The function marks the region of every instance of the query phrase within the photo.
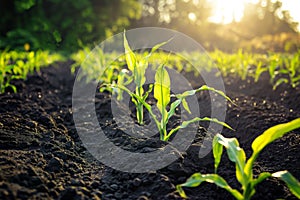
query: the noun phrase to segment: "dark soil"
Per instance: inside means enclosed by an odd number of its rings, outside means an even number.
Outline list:
[[[182,157],[170,165],[155,172],[137,174],[121,172],[105,166],[94,159],[83,146],[75,128],[72,116],[72,91],[74,80],[74,75],[70,74],[69,63],[61,64],[42,69],[40,73],[29,76],[25,82],[15,81],[19,92],[15,94],[10,92],[0,95],[0,199],[147,199],[181,199],[175,189],[176,184],[183,183],[193,172],[213,173],[213,158],[211,153],[202,159],[198,158],[198,152],[201,146],[202,138],[206,133],[205,124],[203,128],[199,127],[197,137],[186,153],[182,153]],[[224,78],[227,95],[231,97],[238,106],[228,105],[226,120],[236,131],[222,129],[225,136],[238,138],[241,145],[245,150],[248,157],[251,153],[251,142],[266,129],[277,124],[287,122],[300,116],[300,88],[295,89],[283,84],[274,92],[269,82],[269,77],[265,74],[257,84],[251,78],[243,81],[236,78]],[[272,172],[283,170],[289,170],[299,181],[300,177],[300,133],[298,129],[271,144],[263,151],[255,164],[254,170],[256,175],[263,171]],[[145,152],[167,144],[158,140],[158,136],[150,138],[136,138],[122,133],[123,129],[118,127],[110,113],[110,97],[108,93],[97,94],[96,107],[102,108],[98,113],[99,123],[106,132],[107,136],[116,144],[131,151]],[[257,186],[255,195],[252,199],[297,199],[288,190],[284,183],[275,179],[268,179]],[[230,194],[212,184],[204,183],[199,187],[184,189],[191,199],[233,199]],[[224,155],[220,165],[219,172],[228,182],[231,186],[239,189],[239,185],[235,179],[235,167]],[[210,100],[206,92],[198,95],[201,113],[205,115],[210,112],[207,105]],[[179,122],[176,117],[172,121],[173,125]],[[189,80],[194,77],[190,74],[186,74]]]

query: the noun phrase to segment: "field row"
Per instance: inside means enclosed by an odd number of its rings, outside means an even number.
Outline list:
[[[178,54],[172,54],[164,52],[154,52],[149,59],[149,64],[155,69],[162,63],[179,71],[189,72],[193,71],[197,76],[200,70],[210,71],[216,67],[220,71],[215,75],[229,76],[239,78],[244,80],[248,77],[252,77],[256,83],[263,73],[268,73],[270,77],[270,82],[275,90],[281,84],[290,84],[293,88],[300,84],[300,50],[296,53],[292,54],[284,53],[274,53],[262,54],[246,53],[241,50],[234,54],[225,53],[221,51],[217,50],[207,54],[196,52],[189,53],[185,52]],[[59,54],[54,54],[47,51],[28,52],[6,51],[2,51],[0,55],[0,93],[4,93],[7,88],[11,88],[15,93],[17,89],[11,81],[17,79],[26,79],[27,75],[35,71],[39,71],[41,66],[47,66],[57,62],[69,59]],[[125,56],[115,52],[107,54],[103,54],[101,50],[95,50],[91,52],[89,48],[73,54],[70,59],[74,61],[71,70],[74,72],[76,68],[80,66],[88,77],[88,80],[96,80],[103,83],[111,83],[117,80],[119,74],[126,71]],[[140,52],[135,55],[142,57],[148,54],[148,52]]]

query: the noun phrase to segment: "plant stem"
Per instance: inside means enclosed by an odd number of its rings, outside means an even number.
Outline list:
[[[143,104],[139,102],[138,101],[137,112],[137,119],[139,124],[142,125],[143,125]]]
[[[169,140],[168,139],[167,136],[167,132],[165,127],[161,126],[163,127],[160,127],[159,131],[160,129],[160,140],[165,141]]]
[[[137,119],[139,124],[142,125],[143,125],[143,105],[138,99],[137,103],[138,101],[137,105],[138,103],[137,108]],[[144,98],[142,96],[142,90],[141,92],[142,87],[138,87],[137,90],[137,94],[140,98]]]
[[[250,200],[251,198],[251,192],[252,194],[251,186],[248,184],[245,189],[243,193],[244,200]]]

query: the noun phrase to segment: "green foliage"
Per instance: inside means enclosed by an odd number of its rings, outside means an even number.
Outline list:
[[[198,72],[195,67],[202,70],[210,71],[217,66],[221,74],[215,74],[230,77],[238,78],[245,80],[248,78],[253,78],[254,82],[258,82],[260,79],[262,74],[266,72],[270,77],[270,82],[273,86],[274,90],[281,84],[289,84],[293,87],[297,87],[300,82],[300,51],[292,54],[286,53],[278,53],[258,54],[243,52],[241,49],[235,53],[231,54],[216,50],[212,52],[209,52],[209,57],[205,54],[197,52],[182,53],[183,57],[179,55],[169,55],[162,52],[154,53],[148,61],[156,64],[160,63],[168,58],[165,65],[172,66],[180,72],[184,69],[185,72],[189,72],[193,71],[196,77]],[[198,66],[193,66],[185,60],[193,61],[193,63],[198,63]]]
[[[91,45],[95,42],[100,41],[111,35],[120,31],[129,25],[130,20],[138,18],[141,13],[141,5],[135,0],[124,1],[120,0],[107,1],[89,0],[80,1],[66,0],[62,1],[54,0],[3,0],[0,7],[1,15],[0,21],[1,25],[0,30],[0,49],[8,48],[18,50],[23,50],[23,44],[29,43],[32,50],[42,49],[51,50],[63,50],[72,52],[84,46]]]
[[[164,67],[167,61],[165,61],[156,69],[155,78],[155,83],[149,85],[149,89],[145,92],[143,87],[146,80],[145,72],[148,67],[149,60],[157,49],[158,49],[169,41],[158,44],[153,47],[149,53],[145,53],[142,55],[134,53],[131,49],[126,38],[125,31],[124,34],[124,41],[125,57],[126,63],[131,75],[128,75],[126,69],[120,70],[118,72],[117,81],[108,80],[107,82],[103,81],[102,87],[107,88],[113,88],[113,91],[116,91],[118,95],[117,99],[121,100],[123,91],[127,92],[131,97],[132,102],[136,105],[137,122],[141,125],[143,124],[143,108],[145,107],[155,122],[160,134],[160,139],[167,142],[173,134],[180,129],[185,128],[191,123],[202,121],[207,121],[214,122],[231,129],[226,123],[218,121],[217,119],[212,119],[207,117],[203,118],[196,117],[191,120],[182,122],[181,126],[174,127],[168,134],[167,129],[167,125],[169,120],[175,113],[176,108],[182,103],[183,107],[190,113],[190,110],[186,98],[193,95],[197,92],[206,90],[213,91],[230,101],[232,101],[223,92],[207,86],[205,85],[195,90],[187,91],[181,94],[171,95],[171,81],[168,72],[165,67]],[[152,107],[145,101],[151,92],[154,87],[154,97],[157,101],[156,105],[160,113],[160,122],[157,117],[152,110]],[[126,86],[132,82],[135,84],[135,92],[130,91]],[[161,61],[162,57],[169,60],[170,54],[166,57],[164,53],[159,53],[161,56],[157,62]],[[171,96],[175,97],[178,99],[169,105],[171,101]],[[104,58],[104,54],[98,57],[100,58]],[[170,105],[169,111],[166,109]]]
[[[11,88],[14,92],[18,92],[16,86],[12,84],[11,80],[21,79],[25,80],[28,74],[32,74],[35,71],[39,71],[41,66],[47,66],[57,61],[61,61],[65,58],[58,54],[50,54],[46,51],[29,52],[25,52],[9,51],[6,50],[1,52],[0,57],[0,94],[5,92],[6,88]]]
[[[235,51],[240,48],[246,48],[254,52],[280,51],[295,52],[299,47],[299,34],[296,32],[298,23],[294,21],[287,10],[282,9],[281,1],[265,0],[259,0],[255,2],[245,2],[245,8],[242,12],[243,17],[239,20],[228,24],[220,23],[212,23],[210,17],[217,14],[213,12],[216,5],[214,1],[204,0],[199,1],[185,0],[177,0],[171,1],[167,0],[151,1],[142,0],[143,6],[143,15],[136,23],[139,27],[144,26],[160,26],[177,30],[190,36],[201,44],[208,50],[220,49],[224,51],[231,52]],[[189,14],[193,15],[195,19],[189,19]]]
[[[300,51],[292,54],[284,53],[255,54],[246,52],[240,50],[235,53],[231,54],[216,50],[209,53],[209,57],[198,52],[184,53],[183,54],[185,58],[199,64],[196,68],[202,69],[210,71],[217,66],[221,74],[216,74],[219,75],[228,76],[244,80],[247,78],[253,78],[254,82],[258,82],[264,72],[268,73],[270,77],[270,82],[273,86],[274,91],[280,84],[289,84],[293,87],[297,87],[300,83]],[[167,65],[176,67],[177,71],[182,71],[183,69],[188,72],[190,71],[194,71],[196,76],[198,75],[197,71],[190,64],[186,62],[186,60],[179,56],[172,55],[169,59]],[[152,57],[157,63],[167,56],[160,52],[153,55]]]
[[[79,66],[81,68],[82,72],[78,78],[80,79],[85,78],[85,82],[96,81],[103,85],[100,89],[101,92],[105,91],[113,92],[111,87],[106,87],[102,84],[112,83],[117,80],[121,80],[125,78],[126,72],[121,70],[121,66],[125,64],[124,58],[117,58],[117,52],[112,52],[108,54],[104,54],[102,49],[99,46],[92,51],[88,48],[84,48],[84,49],[72,54],[71,58],[74,62],[71,67],[71,72],[74,73]],[[124,73],[124,77],[122,79],[121,76]]]
[[[269,34],[261,36],[257,36],[250,40],[247,40],[240,42],[239,47],[245,49],[252,52],[256,52],[265,53],[270,51],[275,52],[283,52],[296,53],[300,46],[300,39],[299,41],[300,36],[299,33],[290,33],[282,32],[284,33],[276,34]]]
[[[136,89],[135,90],[135,94],[140,98],[136,99],[137,98],[132,97],[132,101],[135,105],[137,110],[137,117],[138,123],[142,125],[144,123],[143,120],[143,104],[141,103],[139,99],[141,99],[145,100],[148,96],[148,95],[152,90],[152,86],[150,86],[148,91],[144,92],[143,86],[146,80],[146,78],[145,73],[148,66],[148,60],[154,52],[169,41],[165,42],[155,45],[152,49],[150,53],[143,57],[138,58],[135,54],[131,49],[126,38],[125,31],[124,32],[124,41],[125,57],[127,66],[132,75],[131,77],[127,77],[128,82],[127,80],[126,84],[125,84],[124,79],[125,73],[120,74],[118,78],[118,85],[124,85],[128,85],[131,81],[132,79],[135,84]],[[121,94],[122,90],[119,89],[119,99],[123,98],[122,97]]]
[[[153,70],[163,62],[167,66],[171,66],[179,72],[193,72],[196,77],[200,73],[195,69],[210,71],[216,67],[219,69],[220,74],[215,74],[218,76],[220,75],[230,77],[238,78],[245,80],[252,77],[254,82],[258,82],[261,78],[262,74],[267,73],[270,77],[270,83],[273,87],[274,91],[279,86],[283,84],[288,84],[295,88],[300,84],[300,50],[297,52],[292,54],[288,53],[278,53],[258,54],[250,53],[240,50],[236,53],[231,54],[223,52],[219,50],[209,52],[209,56],[206,54],[198,52],[183,52],[179,54],[171,54],[163,52],[151,52],[150,57],[148,52],[140,53],[134,53],[136,62],[147,58],[147,62],[152,64]],[[73,66],[73,71],[81,64],[90,51],[87,47],[83,50],[79,50],[76,54],[73,54],[72,59],[76,62]],[[118,68],[115,73],[119,73],[126,60],[125,56],[118,57],[118,59],[114,61],[116,57],[116,53],[103,55],[106,57],[110,57],[110,62],[114,62],[115,67]],[[92,73],[89,75],[94,78],[97,75]],[[198,64],[194,67],[190,62]],[[129,76],[127,72],[125,76]]]
[[[126,38],[125,31],[124,33],[124,40],[125,56],[128,69],[131,71],[136,88],[135,92],[139,97],[143,99],[143,98],[144,93],[143,86],[146,80],[145,73],[148,66],[148,62],[147,59],[142,59],[139,61],[137,60],[135,55],[131,49]],[[138,99],[132,98],[132,102],[136,105],[137,113],[137,119],[139,124],[143,124],[143,106],[141,102]],[[122,82],[118,82],[119,85],[124,84],[123,80]]]
[[[145,97],[141,97],[137,94],[130,91],[129,89],[122,85],[113,84],[111,86],[122,90],[127,92],[132,98],[136,99],[135,102],[139,101],[147,110],[155,122],[156,125],[160,134],[160,139],[163,141],[168,141],[172,135],[180,129],[186,128],[190,124],[196,122],[203,121],[207,121],[217,123],[230,129],[233,129],[225,123],[218,120],[219,119],[205,117],[203,118],[196,117],[192,119],[187,121],[183,121],[182,124],[174,128],[167,132],[167,124],[170,119],[175,113],[176,108],[183,102],[183,108],[190,112],[188,105],[185,99],[189,96],[193,96],[196,92],[209,90],[215,92],[219,94],[225,98],[231,101],[229,97],[226,96],[223,92],[207,86],[205,85],[199,88],[194,90],[186,91],[182,94],[172,95],[178,99],[176,100],[169,105],[171,101],[170,87],[171,83],[168,73],[163,64],[161,64],[158,68],[155,75],[154,92],[154,96],[157,101],[156,105],[161,114],[160,121],[154,113],[150,104],[147,103]],[[170,106],[169,110],[166,109]]]
[[[225,76],[230,76],[240,78],[244,80],[248,77],[252,77],[256,83],[264,72],[268,72],[270,78],[270,82],[273,86],[274,91],[279,85],[284,83],[289,84],[293,87],[297,87],[300,82],[300,51],[293,54],[281,53],[255,54],[244,52],[241,50],[234,54],[229,54],[221,51],[217,50],[210,53],[210,57],[214,60],[222,75]],[[210,69],[214,67],[214,63],[207,61],[205,61],[206,64],[207,62],[206,69]],[[193,54],[194,59],[198,59],[200,63],[203,62],[200,54]]]
[[[154,97],[157,101],[157,107],[161,114],[161,125],[164,127],[160,127],[165,130],[166,130],[166,123],[168,119],[167,105],[170,103],[171,97],[171,92],[170,88],[171,84],[170,78],[166,69],[165,69],[162,64],[157,70],[156,74],[155,75],[154,94]]]
[[[216,184],[218,186],[225,189],[231,193],[236,199],[243,200],[249,200],[255,193],[255,186],[267,178],[271,177],[275,177],[280,179],[285,182],[290,190],[296,197],[300,198],[300,184],[289,172],[285,171],[280,171],[272,174],[268,172],[264,172],[259,174],[257,178],[253,178],[253,165],[259,154],[266,146],[275,140],[281,138],[287,133],[295,129],[300,128],[300,117],[290,122],[274,126],[268,129],[262,134],[255,139],[252,144],[252,148],[253,152],[250,158],[246,162],[246,156],[244,150],[240,147],[237,138],[226,138],[219,134],[214,137],[213,144],[213,153],[215,161],[215,174],[209,174],[203,175],[199,173],[196,173],[189,178],[186,182],[177,186],[178,191],[182,197],[187,198],[182,187],[194,187],[198,186],[204,181]],[[231,188],[228,184],[223,178],[216,174],[221,158],[223,151],[223,147],[225,147],[230,161],[234,162],[236,167],[236,177],[238,181],[241,185],[242,193],[237,190]]]

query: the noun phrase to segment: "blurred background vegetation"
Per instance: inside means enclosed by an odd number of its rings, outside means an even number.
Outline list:
[[[211,0],[92,0],[1,0],[0,7],[1,16],[0,20],[1,26],[0,49],[21,50],[45,50],[67,52],[73,52],[86,46],[91,47],[111,35],[130,28],[150,26],[156,26],[174,29],[184,33],[192,37],[209,50],[219,49],[228,52],[234,52],[241,48],[247,51],[263,53],[268,51],[283,52],[294,52],[300,49],[300,39],[298,25],[291,17],[288,11],[282,10],[282,1],[265,0],[249,1],[244,1],[245,8],[240,19],[224,23],[217,23],[212,20],[214,5]]]

